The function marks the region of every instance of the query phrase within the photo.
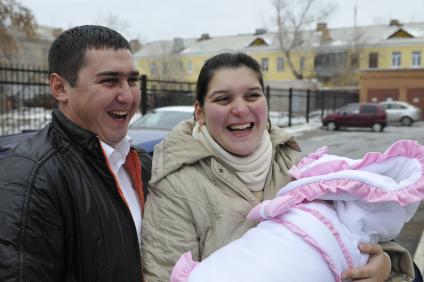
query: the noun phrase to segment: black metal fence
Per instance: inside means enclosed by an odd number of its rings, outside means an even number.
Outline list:
[[[27,130],[39,129],[50,120],[50,112],[52,108],[56,106],[55,101],[50,94],[47,70],[34,67],[10,66],[0,66],[0,135],[6,135],[21,132]]]
[[[33,67],[0,66],[0,135],[7,135],[21,132],[27,130],[34,130],[39,129],[51,119],[51,110],[58,105],[50,94],[47,70]],[[321,117],[325,112],[334,110],[345,104],[358,101],[358,89],[325,90],[289,89],[282,89],[266,87],[266,96],[269,104],[271,121],[277,120],[279,126],[291,126],[297,121],[308,122],[312,119]],[[195,83],[191,82],[171,81],[148,79],[145,75],[141,75],[142,102],[140,106],[140,113],[144,113],[158,107],[174,105],[193,105],[195,94]]]

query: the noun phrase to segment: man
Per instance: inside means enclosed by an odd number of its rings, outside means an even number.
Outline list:
[[[142,281],[140,247],[141,219],[144,202],[140,164],[136,152],[130,149],[130,139],[127,135],[128,124],[140,104],[139,77],[128,41],[118,33],[106,27],[86,25],[73,28],[62,33],[53,43],[49,53],[50,86],[52,94],[58,102],[58,109],[52,112],[52,122],[33,137],[19,145],[10,157],[0,159],[0,281],[89,281]]]

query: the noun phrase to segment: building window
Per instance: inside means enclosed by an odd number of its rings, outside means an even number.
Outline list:
[[[421,51],[413,51],[412,54],[412,66],[415,67],[420,67],[421,65]]]
[[[192,74],[192,62],[190,61],[188,61],[187,68],[187,72],[190,74]]]
[[[178,70],[181,72],[185,71],[184,70],[184,65],[182,61],[178,61]]]
[[[378,54],[377,52],[373,52],[369,54],[369,68],[378,68]]]
[[[359,66],[359,55],[356,51],[355,53],[352,53],[350,57],[350,63],[351,67],[358,68]]]
[[[162,65],[162,75],[166,75],[168,70],[167,71],[168,67],[168,64],[165,62],[163,62]]]
[[[300,71],[301,75],[303,73],[305,68],[305,64],[306,58],[302,56],[301,55],[299,63]]]
[[[401,65],[401,53],[399,52],[393,52],[392,55],[392,67],[400,67]]]
[[[262,71],[267,72],[269,69],[269,59],[267,58],[263,58],[262,57],[261,62]]]
[[[280,72],[284,71],[284,58],[282,57],[278,57],[277,60],[277,71]]]
[[[150,71],[151,75],[156,75],[157,73],[157,67],[156,63],[151,63],[150,67]]]

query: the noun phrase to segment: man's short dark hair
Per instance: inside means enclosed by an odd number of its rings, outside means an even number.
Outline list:
[[[92,49],[100,50],[103,49],[112,49],[116,50],[121,49],[127,49],[131,51],[130,43],[119,33],[107,27],[95,25],[84,25],[82,26],[74,27],[64,32],[55,39],[49,51],[48,57],[49,69],[49,75],[56,73],[66,79],[71,86],[75,86],[77,79],[77,74],[83,65],[84,61],[84,57],[87,50]]]

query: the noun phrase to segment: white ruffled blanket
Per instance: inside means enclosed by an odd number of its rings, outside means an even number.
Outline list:
[[[358,242],[377,242],[391,240],[397,236],[406,222],[412,218],[420,202],[424,197],[424,147],[413,141],[403,140],[395,143],[383,153],[367,153],[362,159],[356,160],[327,154],[327,148],[324,147],[302,159],[300,163],[290,169],[290,174],[296,179],[281,189],[275,199],[262,202],[249,213],[248,218],[262,221],[240,238],[218,250],[200,263],[192,260],[190,252],[183,254],[175,266],[171,275],[171,282],[187,281],[191,282],[278,281],[341,281],[341,273],[349,268],[364,265],[369,257],[358,250]]]

